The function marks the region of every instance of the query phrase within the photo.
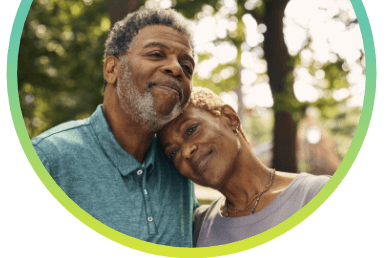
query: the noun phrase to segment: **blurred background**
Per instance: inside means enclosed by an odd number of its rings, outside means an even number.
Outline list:
[[[357,18],[349,0],[182,0],[34,0],[25,23],[21,39],[18,62],[18,85],[21,108],[30,139],[59,123],[89,117],[103,100],[103,74],[104,44],[110,27],[128,13],[139,9],[154,8],[174,8],[190,20],[194,35],[196,66],[193,85],[210,88],[238,112],[247,135],[252,144],[255,153],[264,164],[282,171],[332,175],[337,169],[349,148],[359,121],[364,98],[366,69],[363,42]],[[221,194],[215,191],[196,185],[196,194],[200,203],[209,203]]]

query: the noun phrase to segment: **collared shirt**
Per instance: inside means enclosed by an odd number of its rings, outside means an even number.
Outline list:
[[[136,159],[122,149],[112,133],[104,116],[100,105],[89,119],[68,122],[57,126],[45,132],[31,140],[36,151],[46,169],[61,188],[76,204],[95,218],[113,229],[133,237],[158,244],[183,247],[192,247],[192,212],[198,205],[194,195],[194,188],[192,182],[179,174],[171,162],[164,154],[159,146],[158,140],[154,138],[150,147],[146,154],[144,164],[140,164]]]

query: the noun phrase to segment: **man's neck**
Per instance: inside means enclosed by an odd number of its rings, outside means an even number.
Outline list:
[[[128,153],[133,156],[136,160],[142,164],[144,160],[146,153],[150,146],[154,137],[155,133],[150,131],[142,126],[139,121],[129,116],[121,109],[119,105],[117,96],[114,96],[113,91],[106,91],[105,94],[104,102],[102,107],[103,113],[112,132],[115,138],[122,148]]]

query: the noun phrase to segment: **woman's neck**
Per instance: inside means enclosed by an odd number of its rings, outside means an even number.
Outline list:
[[[240,152],[233,168],[234,170],[230,177],[219,191],[226,197],[227,203],[231,205],[235,209],[242,209],[252,201],[257,199],[256,195],[260,194],[265,188],[271,177],[271,170],[262,164],[253,152],[251,148],[244,147]]]

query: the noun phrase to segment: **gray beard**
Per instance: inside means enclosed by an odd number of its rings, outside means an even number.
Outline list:
[[[156,132],[162,128],[166,124],[175,118],[182,113],[182,109],[180,101],[177,103],[174,108],[170,114],[165,116],[160,114],[156,113],[154,109],[154,98],[151,92],[149,87],[147,87],[145,93],[141,94],[135,86],[132,78],[132,74],[128,66],[122,62],[121,63],[122,70],[119,77],[117,83],[117,91],[119,103],[120,106],[125,113],[137,122],[138,122],[145,128],[151,132]]]

